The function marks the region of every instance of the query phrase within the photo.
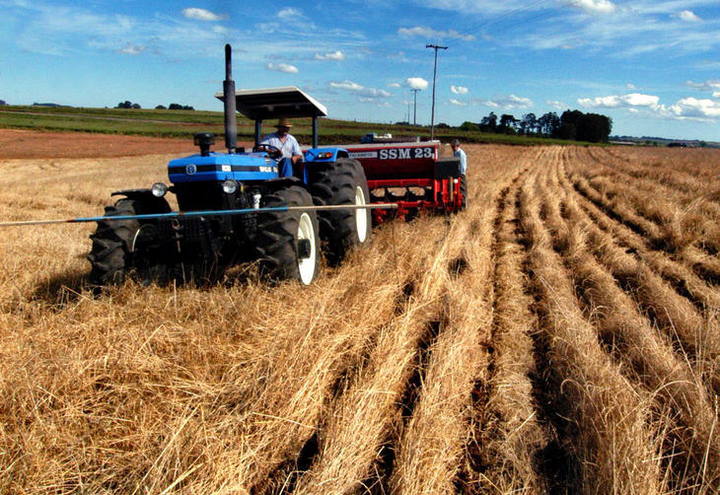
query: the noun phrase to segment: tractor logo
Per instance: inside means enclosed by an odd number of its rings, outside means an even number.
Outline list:
[[[197,171],[197,166],[194,164],[190,164],[186,166],[185,170],[187,175],[194,175]]]

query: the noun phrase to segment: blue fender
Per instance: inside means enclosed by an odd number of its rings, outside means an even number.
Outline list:
[[[347,150],[343,148],[333,147],[323,147],[319,148],[310,148],[304,151],[304,158],[303,177],[301,178],[305,184],[309,185],[309,176],[308,171],[310,167],[316,166],[329,165],[335,163],[338,158],[346,158],[349,156]]]
[[[305,162],[310,164],[315,163],[331,163],[337,161],[338,158],[349,157],[347,149],[336,147],[323,147],[321,148],[311,148],[304,151],[304,158]]]

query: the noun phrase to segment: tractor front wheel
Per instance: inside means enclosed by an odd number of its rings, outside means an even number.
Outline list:
[[[91,264],[90,282],[95,285],[105,285],[122,283],[132,269],[143,269],[148,276],[150,272],[156,272],[151,265],[148,260],[144,259],[141,247],[147,228],[152,228],[151,224],[144,224],[134,218],[123,220],[104,220],[98,221],[96,231],[90,237],[92,241],[91,252],[87,257]],[[151,205],[139,199],[124,198],[119,200],[112,206],[106,206],[104,216],[108,217],[117,216],[126,216],[153,213],[164,213],[171,210],[164,198],[160,204],[154,197],[155,204]]]

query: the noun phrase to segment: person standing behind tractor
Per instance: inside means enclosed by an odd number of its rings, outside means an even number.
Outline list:
[[[453,156],[460,158],[460,167],[462,175],[466,175],[467,161],[466,153],[461,148],[461,144],[458,139],[455,139],[451,142],[451,146],[453,150]]]
[[[278,148],[282,153],[282,158],[279,163],[279,175],[282,177],[288,177],[293,176],[293,166],[301,160],[303,156],[299,145],[296,139],[289,132],[292,125],[288,119],[281,117],[276,125],[276,132],[266,136],[260,144],[266,144]]]

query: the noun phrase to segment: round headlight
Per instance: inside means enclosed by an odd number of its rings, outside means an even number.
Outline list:
[[[164,196],[167,192],[168,190],[168,186],[163,183],[159,182],[152,185],[151,190],[154,197],[160,198]]]
[[[232,180],[226,180],[222,185],[223,191],[227,194],[232,194],[236,192],[238,188],[238,185],[236,181]]]

